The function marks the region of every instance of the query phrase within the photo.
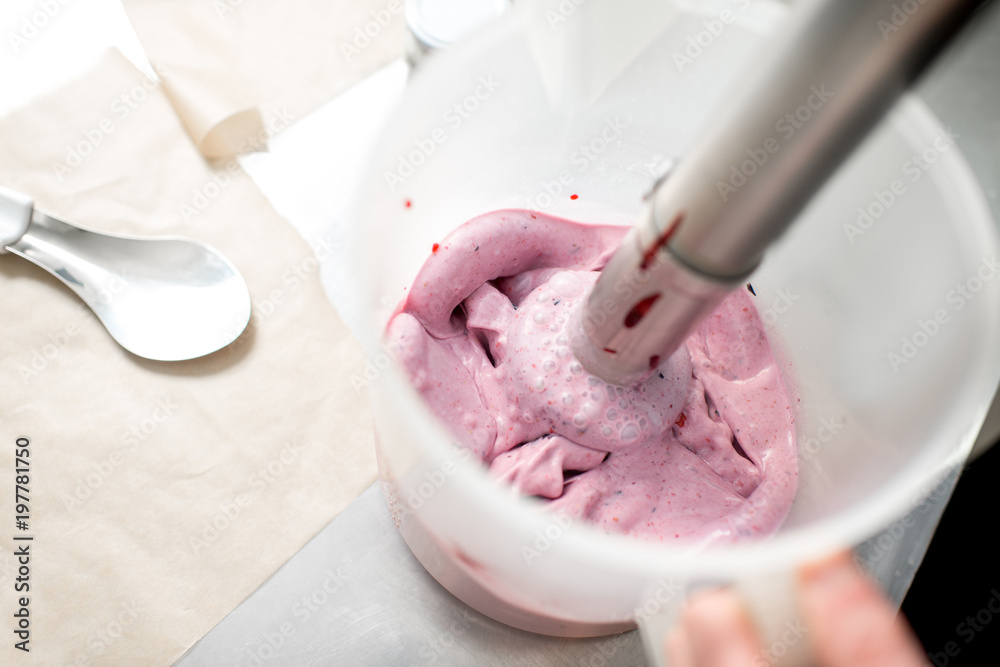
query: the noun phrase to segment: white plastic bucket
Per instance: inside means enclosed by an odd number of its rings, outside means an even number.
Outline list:
[[[919,101],[907,97],[820,193],[752,278],[756,298],[789,385],[800,400],[796,423],[800,452],[800,489],[787,521],[775,536],[757,543],[693,550],[601,534],[585,525],[566,526],[488,479],[482,466],[452,448],[447,432],[392,363],[373,384],[380,476],[407,543],[432,575],[462,600],[497,620],[536,632],[567,636],[604,635],[670,615],[689,589],[705,583],[777,581],[800,563],[863,542],[911,512],[896,546],[873,568],[889,591],[905,591],[992,398],[1000,373],[1000,283],[993,268],[1000,243],[982,193],[949,135]],[[547,35],[572,50],[603,30],[615,3],[591,0],[553,24],[543,8],[516,12],[454,51],[435,55],[421,65],[381,142],[359,210],[362,240],[358,266],[369,311],[365,345],[376,356],[387,320],[436,242],[475,215],[505,207],[535,208],[583,221],[628,223],[656,175],[692,143],[712,106],[724,103],[726,92],[785,13],[772,2],[667,3],[631,48],[608,51],[618,66],[574,69],[573,62],[555,63],[538,42]],[[724,10],[733,18],[696,49],[686,50]],[[936,511],[914,512],[930,493]],[[587,81],[587,71],[601,71],[602,81]]]

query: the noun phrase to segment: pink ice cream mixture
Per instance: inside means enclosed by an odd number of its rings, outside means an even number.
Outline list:
[[[521,493],[544,499],[550,509],[610,531],[649,540],[729,541],[774,533],[788,512],[796,490],[797,460],[791,403],[749,291],[734,291],[679,350],[636,387],[613,386],[586,372],[569,349],[567,326],[603,267],[623,237],[626,227],[587,225],[530,211],[502,210],[479,216],[458,228],[435,247],[386,330],[390,350],[432,410],[461,443],[481,459],[495,478],[509,483]]]

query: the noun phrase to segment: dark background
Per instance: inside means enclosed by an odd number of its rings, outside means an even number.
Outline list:
[[[922,642],[931,664],[938,667],[955,666],[961,667],[1000,665],[1000,613],[990,612],[987,606],[994,595],[993,609],[1000,609],[1000,552],[996,547],[1000,543],[997,495],[1000,491],[1000,444],[995,446],[967,466],[945,511],[926,556],[901,607]],[[969,616],[980,630],[968,623]]]
[[[996,445],[967,467],[943,516],[932,543],[902,607],[923,644],[931,664],[938,666],[1000,666],[1000,614],[991,613],[987,607],[994,590],[1000,591],[1000,553],[997,549],[999,524],[997,518],[1000,488],[1000,445]],[[917,93],[945,125],[961,135],[956,141],[981,184],[996,220],[1000,223],[1000,1],[986,2],[963,35],[956,39],[917,85]],[[975,617],[980,614],[991,622],[981,625]],[[966,621],[969,616],[982,630],[976,630]],[[994,609],[1000,608],[1000,603],[993,601]],[[950,641],[953,654],[947,654]]]

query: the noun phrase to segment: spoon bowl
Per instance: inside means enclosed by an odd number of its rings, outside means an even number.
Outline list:
[[[116,341],[135,355],[153,360],[174,361],[197,358],[214,352],[234,341],[245,329],[251,315],[251,303],[247,286],[235,266],[213,247],[190,239],[174,236],[150,238],[100,233],[75,226],[33,209],[27,231],[4,249],[38,265],[56,277],[79,296],[93,311]]]

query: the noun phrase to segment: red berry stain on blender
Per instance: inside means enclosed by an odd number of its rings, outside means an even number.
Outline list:
[[[571,200],[576,200],[578,199],[578,195],[576,194],[572,194],[570,197]]]
[[[646,270],[659,250],[667,244],[685,216],[685,212],[679,212],[664,233],[648,248],[644,254],[640,267],[642,270]]]
[[[624,320],[624,326],[627,328],[633,328],[648,312],[652,306],[660,297],[661,293],[656,293],[645,298],[639,302],[629,311]]]
[[[432,253],[435,254],[439,251],[440,247],[440,243],[434,243],[432,247]]]
[[[407,208],[411,208],[412,206],[412,202],[410,199],[406,199],[405,201],[404,199],[404,206]]]

